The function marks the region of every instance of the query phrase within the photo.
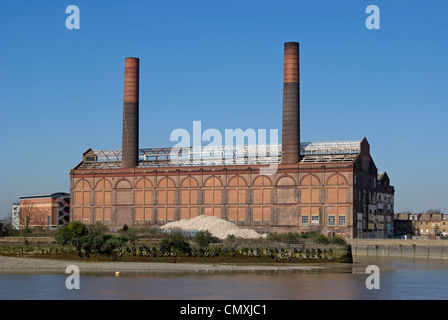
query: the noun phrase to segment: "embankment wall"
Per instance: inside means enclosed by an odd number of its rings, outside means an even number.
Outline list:
[[[352,246],[352,256],[370,256],[393,257],[444,259],[448,259],[448,240],[414,240],[410,239],[406,240],[400,239],[354,239],[346,241]]]

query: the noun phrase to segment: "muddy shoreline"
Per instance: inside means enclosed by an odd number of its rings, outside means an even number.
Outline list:
[[[195,263],[139,262],[112,261],[108,262],[52,259],[48,259],[23,257],[14,257],[0,256],[0,274],[7,274],[42,273],[58,273],[65,274],[66,268],[71,265],[75,265],[79,268],[80,272],[95,273],[106,273],[115,275],[116,271],[122,274],[136,272],[140,273],[145,272],[245,272],[272,271],[276,272],[309,271],[332,267],[334,266],[287,264],[289,265],[261,264],[231,264]]]

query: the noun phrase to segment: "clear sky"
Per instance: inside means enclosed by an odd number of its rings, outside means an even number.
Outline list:
[[[10,215],[12,202],[22,195],[69,191],[69,171],[81,161],[82,153],[88,149],[121,149],[124,57],[140,57],[140,148],[171,146],[170,134],[176,127],[191,130],[193,121],[201,120],[203,129],[281,129],[283,56],[283,43],[289,41],[300,42],[301,84],[301,141],[331,141],[368,139],[374,161],[380,171],[387,171],[396,190],[395,211],[409,210],[417,212],[435,208],[448,213],[448,128],[447,124],[448,112],[448,0],[317,0],[269,1],[259,0],[149,1],[12,0],[1,2],[0,17],[0,218]],[[377,5],[380,10],[380,30],[368,30],[365,25],[367,5]],[[67,30],[65,8],[73,3],[80,9],[80,29]]]

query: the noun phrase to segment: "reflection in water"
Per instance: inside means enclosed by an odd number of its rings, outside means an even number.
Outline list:
[[[354,264],[347,264],[321,268],[312,271],[224,273],[217,272],[171,273],[122,273],[120,277],[101,274],[81,274],[80,290],[67,290],[65,286],[66,274],[0,275],[0,299],[134,299],[169,300],[198,299],[261,300],[288,299],[292,300],[357,299],[446,299],[448,295],[448,261],[420,259],[357,258]],[[374,264],[380,268],[380,290],[368,290],[365,285],[366,278],[370,275],[365,273],[366,266]]]

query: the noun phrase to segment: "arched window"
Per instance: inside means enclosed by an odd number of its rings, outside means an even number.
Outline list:
[[[246,219],[247,201],[246,199],[248,190],[246,181],[242,177],[238,176],[234,176],[229,180],[227,190],[227,198],[228,206],[227,208],[228,220],[241,225],[245,224]]]
[[[173,180],[168,177],[164,177],[166,178],[161,179],[158,185],[157,192],[157,200],[158,204],[157,211],[157,219],[159,223],[164,224],[170,221],[174,221],[175,201],[175,184]]]
[[[194,217],[198,215],[198,207],[199,201],[198,197],[199,191],[199,186],[197,180],[191,177],[187,177],[182,180],[181,184],[180,193],[180,219],[189,219]]]
[[[208,216],[216,216],[221,218],[222,214],[222,193],[223,188],[222,183],[220,179],[214,176],[207,179],[204,183],[203,193],[204,195],[204,214]]]
[[[279,204],[292,204],[297,203],[296,194],[295,196],[296,184],[294,180],[294,179],[288,176],[283,176],[277,181],[276,196],[278,205]]]
[[[151,181],[147,178],[141,178],[136,182],[135,193],[135,220],[137,224],[149,224],[151,220],[151,215],[153,200],[153,185]]]
[[[320,189],[321,191],[320,181],[316,176],[311,174],[307,174],[306,176],[302,178],[300,185],[300,203],[303,204],[317,204],[321,202],[320,199]]]
[[[107,179],[101,178],[96,184],[94,194],[94,221],[99,223],[106,224],[110,224],[111,216],[111,203],[112,185]]]
[[[272,184],[270,179],[266,176],[259,176],[253,181],[252,192],[252,217],[251,215],[253,225],[270,225],[272,206]]]
[[[90,222],[91,190],[91,185],[86,179],[82,179],[76,183],[72,193],[74,198],[71,205],[73,213],[73,219],[89,224]]]
[[[347,179],[339,173],[337,173],[330,176],[327,181],[326,192],[326,202],[332,204],[346,204],[348,201],[348,188]]]

